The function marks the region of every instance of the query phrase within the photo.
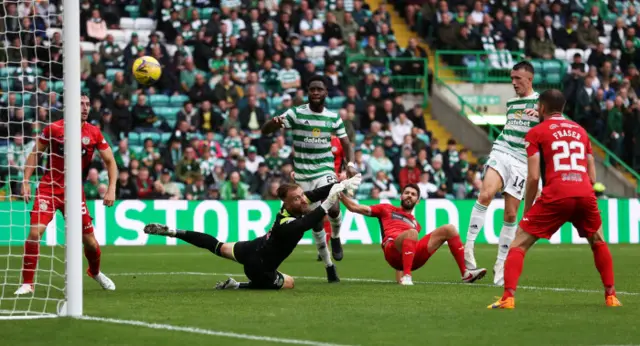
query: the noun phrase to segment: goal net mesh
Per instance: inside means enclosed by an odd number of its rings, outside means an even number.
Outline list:
[[[56,214],[39,243],[39,258],[34,277],[35,293],[18,296],[13,293],[21,286],[24,247],[30,232],[30,215],[39,182],[46,170],[50,156],[47,152],[40,153],[37,167],[28,183],[31,187],[31,200],[27,204],[22,196],[25,163],[36,142],[36,138],[45,126],[63,117],[64,90],[62,64],[62,1],[51,0],[27,1],[4,1],[0,2],[0,246],[0,318],[27,318],[56,316],[59,307],[65,298],[65,277],[64,222],[60,211]],[[53,205],[40,204],[41,209],[53,210]]]

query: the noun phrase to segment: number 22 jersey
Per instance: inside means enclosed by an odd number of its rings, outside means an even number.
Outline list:
[[[543,188],[541,198],[548,202],[566,198],[595,196],[588,173],[588,156],[592,154],[591,142],[586,132],[579,124],[558,116],[546,120],[529,131],[525,138],[525,145],[528,157],[540,154],[541,177],[543,182]]]

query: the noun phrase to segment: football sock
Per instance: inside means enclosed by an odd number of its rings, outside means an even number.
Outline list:
[[[596,267],[600,274],[602,282],[605,288],[605,296],[610,295],[615,295],[614,282],[613,262],[607,243],[603,242],[595,242],[592,247]]]
[[[523,269],[523,265],[525,254],[525,252],[522,248],[516,247],[510,249],[508,253],[505,265],[504,276],[504,282],[505,280],[504,289],[503,300],[509,297],[513,297],[513,295],[517,287],[518,281]]]
[[[39,241],[26,240],[24,247],[23,269],[22,273],[23,279],[23,284],[33,284],[36,269],[39,255]]]
[[[515,235],[517,228],[517,223],[510,223],[504,222],[500,234],[499,239],[499,243],[497,259],[499,262],[503,262],[506,260],[509,249],[511,243],[515,237]]]
[[[326,233],[322,227],[317,227],[321,229],[318,232],[314,229],[312,233],[317,249],[318,253],[320,256],[325,266],[325,267],[329,267],[333,265],[332,261],[330,257],[329,250],[327,246]]]
[[[402,252],[403,274],[406,275],[411,275],[414,258],[417,245],[417,241],[415,239],[405,238],[402,243]]]
[[[87,246],[84,247],[84,253],[89,265],[88,272],[93,276],[99,274],[100,270],[100,266],[101,252],[99,244],[96,241],[96,247],[97,248],[93,249]]]
[[[487,211],[487,207],[481,204],[476,201],[472,210],[469,226],[466,238],[466,244],[473,246],[478,235],[481,229],[483,228],[485,220],[485,216]]]
[[[219,241],[214,237],[208,234],[197,232],[180,230],[176,230],[176,238],[180,239],[193,245],[201,248],[206,249],[218,256],[223,257],[221,254],[221,248],[224,243]]]
[[[326,235],[326,242],[329,243],[331,236],[331,224],[328,220],[323,223],[323,227],[325,231]]]
[[[339,238],[340,236],[340,231],[342,220],[342,214],[343,213],[339,212],[338,217],[334,218],[330,216],[328,217],[330,222],[332,231],[331,234],[331,238]]]
[[[466,269],[464,257],[464,247],[458,234],[457,235],[447,240],[448,245],[449,249],[457,264],[460,270],[461,276],[464,276]]]

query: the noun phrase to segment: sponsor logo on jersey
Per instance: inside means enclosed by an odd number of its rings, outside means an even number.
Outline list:
[[[87,145],[89,145],[90,141],[90,138],[86,136],[82,137],[82,144]]]
[[[508,121],[508,125],[518,126],[529,127],[530,125],[530,121],[526,120],[510,120],[512,121]]]
[[[415,221],[403,215],[398,213],[392,212],[391,214],[391,218],[395,220],[399,220],[408,224],[415,228],[417,228],[417,225]]]
[[[553,130],[557,128],[559,126],[556,124],[551,124],[549,127],[549,129]]]
[[[313,138],[305,137],[304,140],[305,143],[325,144],[329,143],[327,142],[329,141],[325,138]]]

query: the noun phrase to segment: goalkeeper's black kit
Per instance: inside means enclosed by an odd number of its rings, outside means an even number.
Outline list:
[[[277,215],[273,225],[268,233],[251,241],[241,241],[234,244],[233,253],[236,261],[244,265],[244,271],[250,282],[248,288],[265,289],[276,289],[281,288],[284,282],[284,276],[276,270],[279,266],[293,251],[302,238],[305,232],[311,229],[323,220],[327,212],[319,206],[307,214],[300,217],[292,215],[283,207]],[[179,231],[176,237],[199,247],[208,249],[216,255],[220,255],[221,242],[211,235],[195,232]],[[308,200],[312,203],[325,200],[334,184],[328,185],[305,193]]]

